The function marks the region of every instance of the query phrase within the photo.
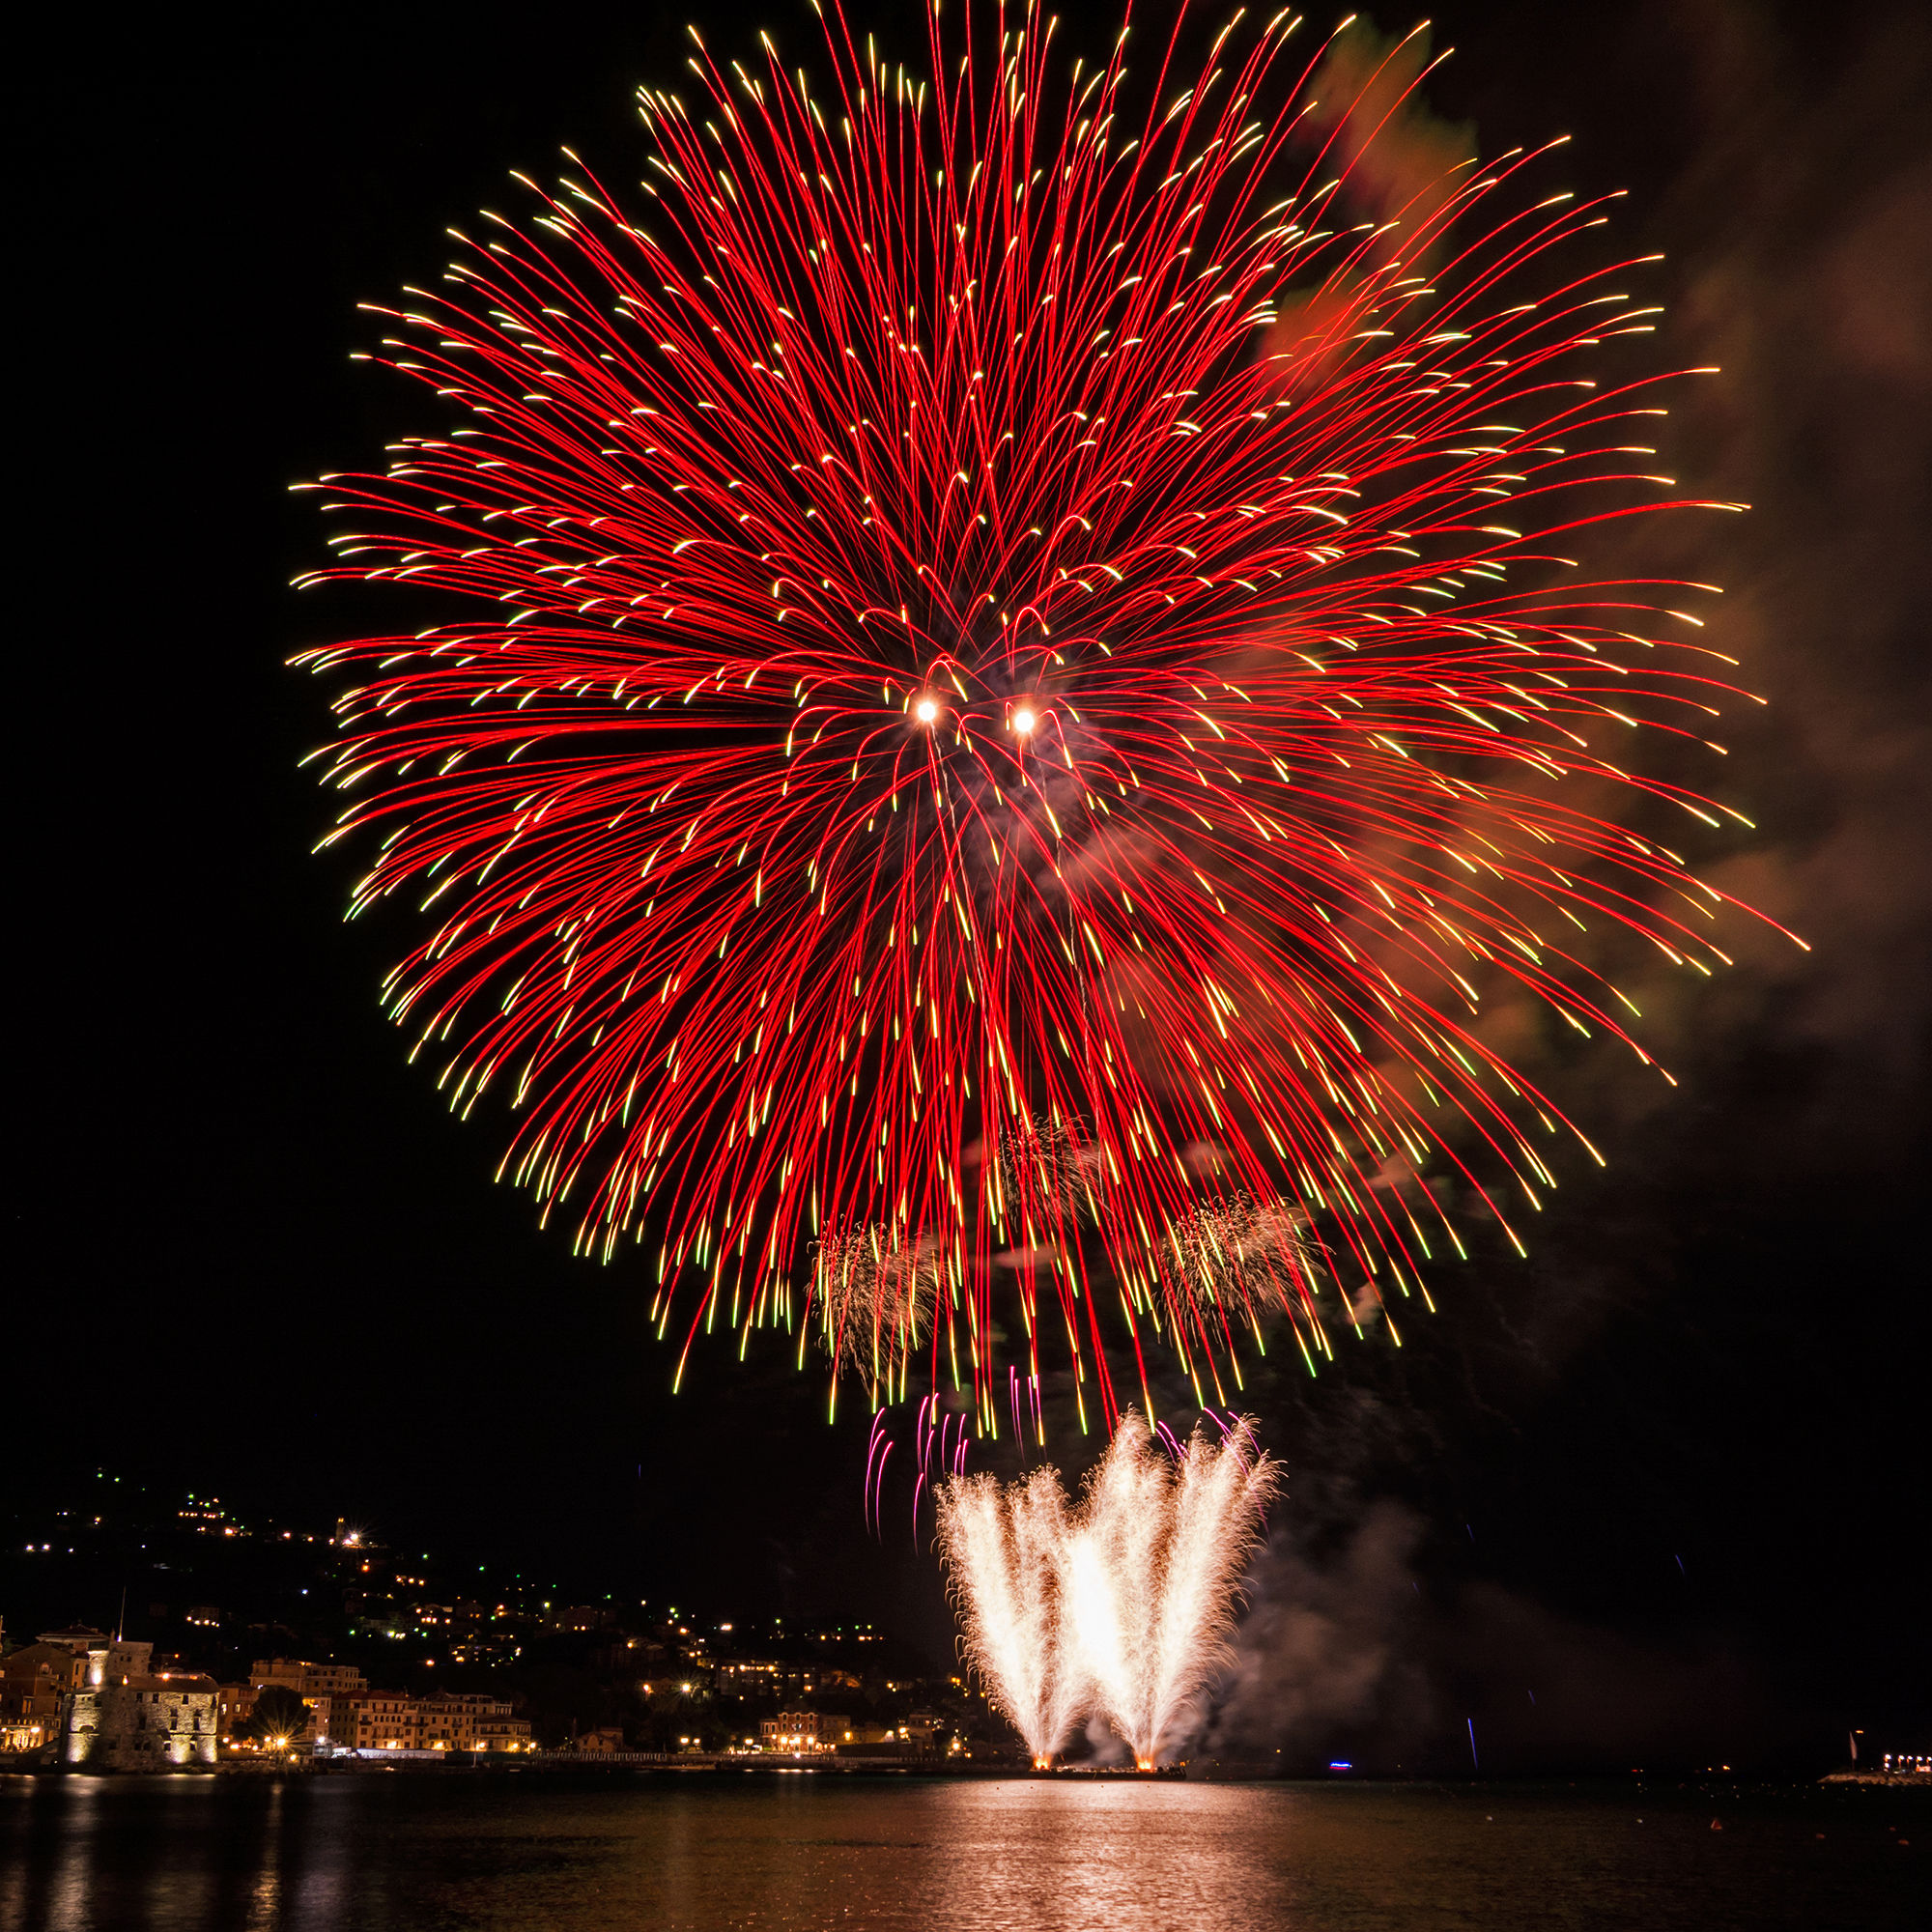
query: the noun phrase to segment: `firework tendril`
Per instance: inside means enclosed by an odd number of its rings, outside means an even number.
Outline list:
[[[1632,726],[1700,739],[1725,688],[1675,584],[1589,581],[1569,556],[1592,526],[1685,504],[1634,453],[1661,379],[1596,384],[1592,353],[1651,315],[1577,240],[1605,211],[1530,185],[1531,155],[1448,171],[1363,219],[1363,142],[1311,108],[1292,19],[1215,41],[1191,82],[1157,43],[1152,107],[1129,112],[1124,34],[1098,67],[1065,63],[1035,8],[929,27],[930,82],[857,44],[831,5],[824,73],[695,57],[696,101],[645,91],[646,195],[629,210],[578,161],[522,222],[490,215],[435,292],[411,290],[376,357],[432,389],[453,426],[396,444],[384,472],[325,479],[336,557],[315,575],[429,592],[428,628],[320,647],[302,661],[346,678],[327,775],[350,799],[330,838],[374,841],[352,912],[408,894],[428,917],[384,989],[463,1115],[489,1093],[516,1110],[503,1170],[607,1260],[628,1235],[657,1250],[656,1324],[817,1332],[877,1393],[970,1385],[991,1429],[1002,1365],[1071,1367],[1082,1406],[1118,1414],[1106,1347],[1164,1345],[1218,1401],[1240,1341],[1284,1319],[1314,1364],[1325,1275],[1399,1301],[1454,1229],[1425,1171],[1502,1221],[1554,1179],[1533,1141],[1569,1123],[1479,1031],[1479,995],[1520,989],[1583,1031],[1634,1042],[1579,932],[1623,926],[1702,972],[1722,895],[1616,816],[1616,799],[1662,801],[1712,824],[1721,810],[1634,768]]]

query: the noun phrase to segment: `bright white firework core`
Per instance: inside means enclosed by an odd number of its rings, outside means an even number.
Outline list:
[[[967,1657],[1039,1765],[1050,1763],[1083,1716],[1099,1715],[1123,1738],[1142,1771],[1180,1746],[1194,1719],[1196,1698],[1228,1662],[1236,1594],[1277,1479],[1276,1465],[1256,1451],[1250,1423],[1241,1420],[1215,1444],[1198,1429],[1183,1450],[1170,1458],[1138,1414],[1129,1409],[1071,1511],[1054,1470],[1043,1467],[1008,1490],[986,1474],[953,1479],[937,1492],[940,1548],[964,1622]]]
[[[921,724],[931,724],[936,719],[940,710],[936,700],[928,696],[920,698],[915,708],[915,715]]]
[[[1014,729],[1022,735],[1031,733],[1037,723],[1036,714],[1029,708],[1023,707],[1015,713],[1012,721]]]

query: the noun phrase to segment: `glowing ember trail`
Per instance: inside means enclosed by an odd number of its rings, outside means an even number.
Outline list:
[[[373,583],[405,619],[302,660],[344,680],[327,781],[351,795],[331,837],[370,848],[351,912],[419,905],[384,997],[457,1111],[508,1106],[506,1173],[601,1256],[647,1244],[658,1330],[783,1326],[885,1395],[971,1386],[976,1433],[997,1433],[1005,1371],[1068,1367],[1082,1416],[1119,1413],[1106,1350],[1173,1350],[1202,1403],[1221,1403],[1271,1321],[1315,1364],[1328,1350],[1326,1284],[1392,1317],[1465,1210],[1501,1228],[1553,1185],[1564,1115],[1496,1051],[1495,1001],[1533,1002],[1646,1058],[1591,927],[1708,975],[1727,897],[1649,831],[1650,816],[1738,817],[1643,770],[1636,734],[1705,744],[1731,662],[1695,643],[1704,586],[1592,576],[1592,528],[1695,503],[1652,470],[1661,377],[1604,380],[1603,343],[1651,330],[1653,313],[1596,238],[1607,203],[1559,193],[1542,155],[1434,160],[1420,181],[1377,161],[1421,57],[1301,42],[1293,15],[1230,26],[1186,73],[1178,23],[1128,82],[1125,29],[1098,63],[1064,59],[1037,6],[930,10],[925,78],[890,64],[826,0],[819,78],[774,47],[745,66],[696,47],[690,99],[645,91],[646,200],[630,207],[577,162],[524,221],[492,214],[438,284],[384,311],[378,359],[435,394],[436,428],[399,442],[385,470],[324,479],[336,557],[305,582]]]
[[[1250,1423],[1238,1420],[1219,1446],[1206,1442],[1200,1429],[1175,1458],[1164,1453],[1138,1414],[1129,1408],[1089,1480],[1080,1507],[1069,1513],[1056,1471],[1045,1467],[1005,1490],[989,1474],[952,1478],[937,1490],[939,1546],[963,1617],[967,1661],[985,1679],[992,1699],[1021,1732],[1037,1767],[1049,1765],[1082,1717],[1097,1713],[1126,1741],[1138,1768],[1150,1771],[1177,1744],[1197,1693],[1229,1660],[1235,1595],[1277,1479],[1277,1465],[1255,1452]]]

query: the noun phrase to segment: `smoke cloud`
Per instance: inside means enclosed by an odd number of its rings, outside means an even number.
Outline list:
[[[1338,1740],[1424,1738],[1434,1726],[1435,1699],[1416,1638],[1423,1619],[1411,1562],[1424,1526],[1413,1511],[1386,1500],[1369,1508],[1359,1524],[1326,1562],[1290,1537],[1272,1541],[1253,1568],[1254,1600],[1242,1629],[1238,1663],[1208,1724],[1204,1746],[1208,1755],[1256,1756],[1278,1750],[1301,1757],[1318,1756]]]
[[[1258,1761],[1299,1772],[1341,1757],[1369,1772],[1473,1770],[1468,1730],[1473,1724],[1481,1769],[1509,1772],[1682,1766],[1776,1746],[1777,1714],[1766,1715],[1764,1687],[1748,1662],[1711,1635],[1651,1644],[1559,1614],[1492,1581],[1424,1588],[1426,1527],[1415,1512],[1386,1499],[1367,1507],[1355,1528],[1324,1550],[1291,1532],[1277,1535],[1250,1572],[1254,1600],[1241,1633],[1239,1657],[1198,1741],[1197,1754],[1209,1760]]]
[[[1431,1364],[1335,1366],[1350,1390],[1268,1389],[1291,1481],[1256,1567],[1239,1657],[1197,1745],[1200,1755],[1309,1767],[1340,1755],[1378,1769],[1470,1770],[1469,1724],[1486,1771],[1712,1763],[1780,1751],[1820,1727],[1776,1652],[1728,1634],[1722,1605],[1609,1630],[1479,1574],[1439,1471],[1573,1389],[1610,1326],[1660,1294],[1698,1298],[1682,1262],[1685,1215],[1718,1191],[1771,1204],[1843,1175],[1868,1200],[1922,1121],[1932,955],[1932,617],[1924,535],[1932,521],[1932,179],[1921,123],[1932,86],[1932,18],[1909,7],[1850,13],[1806,46],[1780,37],[1777,10],[1708,0],[1639,16],[1696,74],[1699,135],[1671,178],[1639,197],[1623,241],[1665,251],[1662,355],[1720,371],[1679,386],[1662,457],[1690,491],[1751,505],[1747,516],[1662,519],[1599,565],[1724,585],[1702,639],[1741,663],[1737,680],[1768,701],[1734,703],[1711,732],[1730,755],[1696,755],[1674,774],[1752,816],[1758,828],[1692,848],[1707,878],[1804,937],[1808,952],[1740,917],[1726,926],[1736,968],[1705,984],[1634,955],[1609,962],[1645,1013],[1639,1037],[1677,1076],[1675,1089],[1619,1055],[1561,1039],[1521,1001],[1498,1001],[1499,1044],[1594,1130],[1610,1174],[1557,1198],[1519,1279],[1487,1264],[1457,1284],[1451,1321],[1421,1334]]]
[[[1923,549],[1932,498],[1932,176],[1923,142],[1923,103],[1932,85],[1932,22],[1917,8],[1846,22],[1837,65],[1820,76],[1766,29],[1759,10],[1717,0],[1690,15],[1712,132],[1668,203],[1663,223],[1686,237],[1681,324],[1698,356],[1723,368],[1683,418],[1685,459],[1754,507],[1726,530],[1717,566],[1731,588],[1725,640],[1770,704],[1737,735],[1735,783],[1765,827],[1757,845],[1720,867],[1717,880],[1805,933],[1811,954],[1752,944],[1733,987],[1719,991],[1726,1028],[1748,1027],[1787,1046],[1823,1046],[1812,1108],[1813,1123],[1861,1151],[1897,1125],[1900,1105],[1923,1081],[1932,923],[1932,607]]]

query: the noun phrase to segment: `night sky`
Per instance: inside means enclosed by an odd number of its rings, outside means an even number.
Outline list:
[[[123,36],[95,23],[27,62],[26,263],[14,298],[13,661],[16,1160],[0,1486],[33,1505],[99,1464],[325,1526],[346,1513],[395,1538],[531,1566],[573,1591],[659,1586],[737,1613],[870,1617],[943,1651],[948,1626],[933,1559],[902,1526],[879,1546],[862,1528],[863,1396],[826,1427],[823,1373],[796,1374],[781,1342],[741,1367],[722,1337],[671,1396],[674,1351],[645,1332],[646,1264],[575,1262],[524,1196],[492,1184],[500,1122],[455,1123],[375,1004],[400,927],[341,923],[355,855],[308,856],[335,808],[296,764],[327,735],[326,689],[283,662],[355,621],[286,587],[322,557],[320,519],[289,483],[362,463],[424,416],[399,382],[348,360],[375,332],[355,308],[440,269],[443,232],[571,146],[618,185],[642,158],[631,90],[681,71],[683,14],[638,7],[272,9],[244,28],[159,13]],[[1809,955],[1735,925],[1739,969],[1697,998],[1662,998],[1649,1040],[1680,1078],[1674,1094],[1589,1052],[1538,1065],[1609,1159],[1602,1176],[1573,1158],[1525,1264],[1487,1254],[1432,1277],[1440,1315],[1412,1324],[1402,1359],[1364,1346],[1321,1378],[1259,1371],[1247,1399],[1289,1474],[1223,1738],[1372,1736],[1391,1751],[1562,1686],[1568,1726],[1520,1759],[1620,1765],[1635,1750],[1824,1767],[1853,1723],[1924,1748],[1929,1729],[1925,1175],[1932,739],[1927,689],[1932,421],[1932,31],[1913,6],[1466,5],[1438,7],[1435,112],[1475,126],[1484,152],[1573,132],[1561,172],[1579,190],[1628,186],[1624,245],[1663,250],[1662,356],[1727,372],[1683,394],[1665,447],[1679,475],[1754,514],[1684,532],[1674,567],[1727,586],[1717,640],[1771,702],[1728,720],[1732,757],[1704,781],[1761,825],[1701,855],[1717,878],[1810,938]],[[742,53],[764,24],[806,58],[816,27],[805,6],[704,11],[709,44]],[[920,55],[918,15],[867,7],[888,47]]]

